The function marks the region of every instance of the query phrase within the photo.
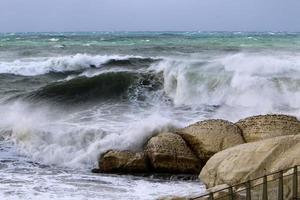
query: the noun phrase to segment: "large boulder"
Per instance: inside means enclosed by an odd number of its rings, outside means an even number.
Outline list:
[[[300,135],[283,136],[240,145],[227,149],[216,154],[208,161],[202,170],[199,177],[204,184],[210,188],[222,184],[235,185],[246,181],[252,179],[281,170],[283,170],[300,164]]]
[[[182,129],[178,130],[178,134],[180,134],[193,150],[201,160],[206,161],[212,156],[216,153],[223,150],[236,145],[243,144],[244,140],[242,136],[241,131],[237,126],[230,122],[225,120],[206,120],[204,121],[198,122],[187,127]]]
[[[100,172],[109,173],[141,173],[146,172],[148,171],[147,160],[146,155],[142,152],[136,153],[128,151],[121,151],[111,150],[104,154],[103,154],[99,160],[99,164]]]
[[[260,115],[258,116],[248,117],[237,122],[236,124],[242,131],[244,139],[245,137],[246,142],[251,142],[260,140],[279,136],[290,135],[295,135],[300,133],[300,123],[297,119],[296,117],[285,115]]]
[[[199,173],[201,169],[200,162],[196,156],[188,146],[184,140],[178,135],[173,133],[163,133],[151,138],[148,142],[145,148],[145,151],[150,161],[152,167],[155,172],[176,173]]]

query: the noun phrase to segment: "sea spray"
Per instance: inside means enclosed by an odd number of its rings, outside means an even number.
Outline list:
[[[12,132],[4,139],[13,141],[22,153],[33,158],[33,159],[46,164],[54,164],[59,166],[63,166],[81,168],[91,168],[97,164],[98,156],[102,153],[110,149],[118,149],[123,150],[127,149],[134,150],[138,150],[142,149],[144,143],[153,135],[162,131],[167,131],[181,124],[178,122],[176,123],[164,117],[154,113],[140,121],[133,120],[127,124],[119,123],[119,128],[123,127],[121,132],[106,132],[103,124],[94,122],[90,123],[81,122],[77,123],[67,118],[73,118],[65,113],[57,111],[55,112],[49,108],[40,108],[32,110],[32,106],[27,106],[19,102],[10,107],[1,107],[1,110],[6,109],[7,119],[1,122],[1,127],[10,127]],[[64,119],[59,117],[64,115]]]
[[[240,54],[218,56],[205,63],[198,61],[166,60],[151,66],[151,69],[164,73],[164,91],[173,101],[177,105],[189,105],[193,107],[215,105],[220,107],[216,115],[223,118],[227,118],[229,110],[234,113],[236,117],[228,119],[238,120],[238,118],[253,114],[284,111],[289,112],[293,109],[299,109],[300,105],[298,101],[294,101],[300,96],[300,79],[298,78],[300,74],[300,56],[296,54],[294,56],[278,53],[268,54],[264,55],[253,53],[238,53]],[[226,113],[221,113],[223,109]]]

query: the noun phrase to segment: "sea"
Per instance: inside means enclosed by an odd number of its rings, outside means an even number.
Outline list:
[[[195,122],[207,119],[225,119],[234,122],[248,116],[271,113],[279,113],[300,116],[300,33],[286,32],[72,32],[66,33],[54,32],[44,33],[0,33],[0,198],[5,200],[28,199],[80,200],[107,199],[155,199],[166,196],[199,195],[205,191],[205,187],[200,180],[189,180],[174,178],[160,178],[156,176],[141,176],[102,174],[93,174],[90,170],[98,166],[98,157],[109,149],[141,151],[149,138],[157,133],[183,127]]]

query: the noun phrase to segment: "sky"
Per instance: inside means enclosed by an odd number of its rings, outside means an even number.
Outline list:
[[[0,32],[46,32],[51,31],[55,32],[72,31],[300,31],[300,0],[0,0]]]

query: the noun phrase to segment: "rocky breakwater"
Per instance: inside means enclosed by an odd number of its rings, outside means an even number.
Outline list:
[[[283,115],[261,115],[257,116],[254,116],[243,119],[242,119],[235,124],[242,130],[242,132],[243,136],[246,142],[251,142],[280,136],[291,135],[295,135],[300,133],[300,124],[297,118],[293,116]]]
[[[199,174],[201,167],[201,163],[199,160],[183,139],[179,135],[169,132],[164,132],[166,133],[161,133],[151,138],[146,144],[143,152],[118,151],[112,150],[105,153],[100,157],[99,162],[99,172],[110,173],[119,173],[132,174],[153,172],[158,173],[181,174]]]
[[[111,150],[103,154],[103,155],[99,161],[99,172],[123,173],[143,173],[148,172],[148,160],[146,156],[143,152],[140,152],[136,153],[128,151],[123,151]]]
[[[232,185],[236,185],[271,173],[290,168],[296,165],[300,165],[300,123],[295,117],[283,115],[260,115],[243,119],[236,123],[242,131],[243,136],[248,143],[235,146],[220,152],[211,157],[203,168],[199,176],[200,180],[209,188],[213,188],[223,184]],[[292,177],[290,176],[284,179],[284,199],[292,199]],[[278,183],[275,181],[268,183],[268,193],[269,199],[277,199],[278,189]],[[253,189],[253,199],[259,199],[261,194],[259,187]],[[285,175],[291,173],[284,171]]]
[[[199,178],[207,187],[209,192],[224,185],[234,185],[277,171],[286,169],[300,164],[300,123],[296,117],[285,115],[260,115],[246,118],[234,123],[224,120],[205,120],[171,132],[157,134],[151,138],[145,144],[143,151],[139,152],[119,151],[109,151],[101,156],[99,160],[99,169],[94,171],[108,173],[158,173],[181,174],[186,173],[193,174],[197,174],[201,171]],[[284,182],[285,186],[285,199],[290,199],[291,195],[291,185],[289,180]],[[276,191],[278,186],[270,184],[269,190]]]
[[[224,120],[203,120],[205,121],[198,122],[187,127],[179,130],[177,132],[189,145],[192,149],[202,161],[206,161],[216,153],[228,148],[244,143],[244,140],[242,136],[242,132],[239,127],[232,123],[228,121]]]
[[[300,164],[300,135],[290,135],[288,136],[282,136],[241,145],[225,150],[214,155],[206,164],[202,170],[199,177],[206,185],[209,188],[224,184],[233,185],[245,182],[280,170],[284,170]],[[284,187],[284,191],[285,199],[291,199],[292,191],[291,177],[285,178]],[[269,198],[276,199],[278,184],[279,183],[269,184]],[[272,198],[271,197],[271,191],[275,191]]]
[[[147,141],[142,152],[119,151],[112,150],[100,156],[99,161],[99,169],[94,170],[94,172],[113,173],[125,173],[129,174],[142,173],[158,173],[181,174],[198,174],[208,159],[216,153],[233,146],[244,143],[241,131],[238,126],[228,121],[222,120],[207,120],[200,122],[198,122],[187,127],[170,132],[160,133],[154,136]]]
[[[145,151],[150,161],[150,165],[152,170],[156,172],[177,173],[199,173],[201,166],[200,161],[186,143],[179,135],[172,133],[162,133],[150,139],[145,147]]]

